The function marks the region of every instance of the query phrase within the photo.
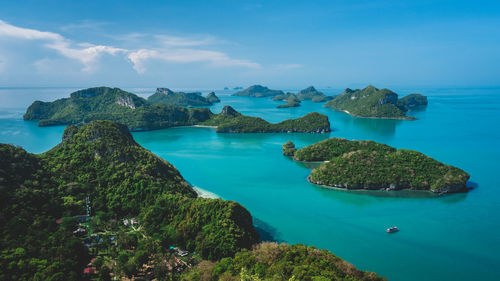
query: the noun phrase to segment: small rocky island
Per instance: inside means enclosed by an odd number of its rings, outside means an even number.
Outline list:
[[[427,105],[427,98],[419,94],[412,94],[398,100],[398,96],[399,95],[388,89],[380,89],[380,90],[373,86],[368,86],[363,89],[352,90],[348,88],[340,95],[325,104],[325,107],[327,107],[341,111],[357,117],[394,119],[413,120],[416,118],[405,115],[409,110],[418,106],[423,106]]]
[[[200,92],[192,92],[188,93],[182,92],[175,92],[167,88],[157,88],[156,93],[148,97],[147,101],[152,104],[162,103],[168,105],[188,107],[205,106],[213,105],[213,103],[220,102],[219,98],[215,94],[215,92],[211,92],[205,97],[202,96]]]
[[[317,113],[311,113],[297,119],[285,120],[276,124],[272,124],[261,118],[245,116],[228,106],[224,107],[220,114],[214,114],[207,108],[190,108],[168,105],[162,103],[152,104],[148,101],[133,94],[117,88],[99,87],[77,91],[71,94],[69,98],[60,99],[53,102],[46,102],[36,101],[29,106],[24,116],[24,120],[37,120],[39,126],[64,125],[86,123],[96,120],[107,120],[117,122],[125,125],[132,131],[140,131],[160,129],[179,126],[191,126],[195,125],[216,126],[217,132],[226,133],[248,133],[252,132],[259,133],[286,132],[324,133],[330,131],[330,124],[327,116]],[[216,98],[215,94],[208,95],[212,98]]]
[[[316,112],[310,113],[300,118],[285,120],[276,124],[270,123],[263,119],[258,117],[252,117],[243,115],[235,110],[230,106],[225,106],[220,114],[215,114],[208,120],[200,124],[202,125],[215,126],[217,127],[216,131],[220,133],[325,133],[330,132],[330,123],[327,116]]]
[[[312,171],[308,179],[312,183],[324,186],[354,190],[358,189],[375,190],[400,190],[404,189],[415,190],[425,190],[440,194],[449,193],[464,192],[468,190],[466,183],[471,175],[458,168],[444,164],[419,152],[405,149],[398,149],[382,144],[371,141],[353,141],[337,138],[331,138],[297,150],[292,142],[287,142],[283,147],[283,155],[292,156],[295,161],[316,162],[325,162]]]
[[[216,96],[215,92],[210,92],[206,97],[207,100],[213,104],[215,103],[219,103],[220,101],[220,99]]]

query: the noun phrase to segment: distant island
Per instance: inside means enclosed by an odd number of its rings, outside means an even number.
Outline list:
[[[406,115],[407,111],[418,106],[423,106],[427,105],[427,98],[419,94],[413,94],[398,100],[398,95],[390,90],[388,89],[380,89],[380,90],[373,86],[368,86],[361,90],[360,89],[352,90],[348,88],[340,95],[334,99],[327,102],[324,106],[344,112],[357,117],[376,118],[399,119],[414,120],[415,118]]]
[[[213,104],[215,103],[219,103],[220,101],[220,99],[216,96],[215,92],[210,92],[206,97],[206,98],[209,102]]]
[[[86,123],[96,120],[108,120],[124,124],[132,131],[140,131],[160,129],[179,126],[191,126],[195,125],[216,126],[217,132],[226,133],[255,132],[259,133],[270,132],[299,132],[318,133],[327,132],[331,129],[327,116],[317,113],[312,113],[298,119],[286,120],[276,124],[272,124],[260,118],[244,116],[229,106],[224,107],[221,114],[215,114],[206,108],[189,108],[167,105],[162,103],[152,104],[148,101],[133,94],[117,88],[97,87],[77,91],[71,94],[69,98],[60,99],[53,102],[46,102],[36,101],[29,106],[24,116],[24,120],[38,120],[38,126],[64,125]],[[216,96],[210,94],[206,97],[215,100]]]
[[[312,183],[325,186],[348,189],[387,190],[399,190],[403,189],[418,190],[425,190],[441,194],[467,191],[466,183],[470,176],[461,169],[441,163],[419,152],[405,149],[396,149],[387,145],[369,141],[350,141],[345,139],[331,138],[297,150],[291,141],[283,145],[283,155],[292,156],[295,161],[319,162],[325,162],[312,171],[308,179]]]
[[[286,120],[275,124],[268,122],[261,118],[257,117],[244,116],[229,106],[225,106],[220,114],[213,115],[209,120],[201,123],[203,125],[208,125],[217,126],[216,131],[220,133],[299,133],[323,133],[330,132],[330,123],[327,116],[314,112],[299,118]]]
[[[209,109],[203,108],[194,108],[188,109],[184,107],[172,106],[160,103],[156,104],[152,104],[146,100],[136,95],[122,90],[118,88],[100,87],[81,90],[71,93],[70,98],[59,99],[53,102],[48,102],[36,101],[28,107],[27,112],[23,115],[24,120],[37,120],[39,126],[65,125],[71,124],[86,123],[95,120],[108,120],[124,124],[132,131],[139,131],[152,130],[178,126],[194,125],[207,120],[211,117],[211,113]]]
[[[289,95],[287,99],[285,99],[286,103],[284,104],[278,105],[277,108],[283,108],[296,107],[300,106],[301,101],[298,99],[296,95],[289,93],[286,94],[292,94],[290,95]],[[274,101],[274,98],[273,99]]]
[[[0,276],[2,280],[70,280],[88,279],[111,280],[111,277],[135,279],[147,276],[157,279],[180,280],[196,280],[201,274],[211,280],[225,278],[251,280],[267,279],[279,274],[283,280],[294,280],[297,276],[306,280],[321,278],[325,280],[386,280],[374,273],[361,271],[328,251],[302,245],[280,245],[270,242],[258,243],[259,235],[254,227],[252,215],[241,205],[233,201],[200,198],[174,166],[145,149],[135,142],[127,127],[110,121],[94,121],[82,126],[69,125],[64,132],[62,142],[47,152],[40,154],[32,154],[19,147],[0,143],[0,184],[2,191],[0,230],[0,243],[2,247]]]
[[[312,86],[308,86],[310,87],[304,89],[300,91],[296,94],[297,98],[302,101],[305,100],[310,100],[313,102],[324,102],[332,99],[335,97],[325,95],[324,93],[317,90]]]
[[[237,92],[232,95],[235,96],[256,97],[270,97],[284,94],[282,91],[278,90],[272,90],[267,87],[259,85],[254,85],[242,90]]]
[[[335,97],[333,96],[328,96],[321,92],[317,90],[312,86],[306,88],[300,91],[296,94],[289,92],[285,93],[279,90],[272,90],[264,86],[258,85],[253,85],[244,90],[238,92],[232,95],[236,96],[257,97],[257,98],[266,97],[271,97],[272,100],[277,101],[286,101],[286,104],[278,105],[277,108],[281,108],[296,107],[300,106],[300,102],[306,100],[310,100],[314,102],[323,102],[331,100]]]
[[[167,88],[157,88],[156,93],[148,97],[147,101],[153,104],[161,103],[168,105],[188,107],[205,106],[213,105],[213,103],[220,102],[218,98],[215,94],[215,92],[211,92],[207,97],[203,97],[200,92],[184,93],[186,92],[175,92]]]

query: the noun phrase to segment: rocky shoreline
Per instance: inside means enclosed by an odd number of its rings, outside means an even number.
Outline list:
[[[312,184],[318,185],[324,188],[331,189],[348,190],[353,191],[360,190],[379,191],[383,192],[404,190],[417,191],[423,191],[441,195],[446,194],[459,193],[463,193],[467,192],[473,188],[464,185],[456,186],[441,188],[435,190],[421,189],[417,189],[406,186],[399,186],[391,184],[387,187],[363,186],[356,186],[345,184],[326,184],[321,181],[315,181],[311,179],[311,176],[307,176],[307,181]]]

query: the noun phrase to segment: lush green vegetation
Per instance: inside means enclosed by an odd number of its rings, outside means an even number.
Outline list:
[[[353,151],[360,150],[376,151],[382,153],[396,151],[396,149],[384,144],[377,143],[372,141],[350,141],[345,139],[335,138],[324,140],[297,150],[293,156],[296,161],[326,161],[341,156],[346,153]]]
[[[244,116],[229,106],[225,106],[220,114],[215,115],[209,120],[201,123],[205,125],[217,126],[217,132],[224,133],[264,133],[287,132],[298,132],[321,133],[330,131],[330,124],[327,116],[314,112],[306,115],[300,118],[285,120],[277,124],[270,123],[261,118],[256,117]]]
[[[154,264],[169,257],[168,247],[172,245],[195,251],[200,258],[217,259],[232,255],[242,248],[247,248],[257,241],[258,235],[253,227],[251,215],[239,204],[227,201],[196,198],[196,194],[172,165],[149,152],[135,143],[126,127],[109,121],[96,121],[82,127],[70,126],[66,129],[61,143],[46,153],[35,155],[10,145],[1,144],[0,189],[2,196],[0,222],[2,251],[0,258],[0,280],[48,279],[53,280],[80,280],[83,267],[89,262],[88,250],[73,234],[77,226],[75,215],[84,214],[90,208],[92,217],[86,231],[97,233],[105,240],[90,251],[106,261],[106,267],[116,275],[132,275],[140,271],[144,264]],[[137,228],[124,230],[120,220],[136,216],[141,224]],[[56,219],[64,217],[61,226],[57,226]]]
[[[398,106],[399,107],[404,109],[407,110],[418,107],[425,106],[428,104],[427,97],[420,94],[410,94],[399,99],[397,104]]]
[[[59,99],[53,102],[47,102],[35,101],[27,110],[24,116],[24,120],[39,120],[39,126],[45,126],[71,124],[86,123],[95,120],[108,120],[121,123],[127,125],[129,129],[133,131],[140,130],[149,130],[165,128],[176,126],[192,125],[209,119],[212,114],[210,110],[201,108],[193,109],[188,109],[181,107],[171,106],[160,104],[151,105],[145,100],[133,94],[117,88],[99,87],[77,91],[71,94],[70,98]]]
[[[388,118],[403,119],[415,119],[405,115],[407,108],[398,104],[398,95],[390,90],[388,89],[378,89],[372,86],[367,86],[366,88],[353,90],[347,89],[340,95],[325,104],[325,106],[338,110],[340,110],[352,115],[362,117]],[[406,98],[402,103],[408,102],[410,99]]]
[[[75,222],[67,219],[59,228],[55,223],[56,219],[60,217],[64,202],[63,198],[59,197],[55,182],[45,170],[43,161],[38,157],[29,153],[18,147],[4,144],[0,144],[0,191],[2,195],[0,199],[0,280],[74,280],[79,279],[83,267],[89,260],[86,248],[72,233]]]
[[[153,278],[160,280],[254,280],[383,280],[375,274],[360,271],[327,251],[301,245],[280,245],[273,243],[256,244],[258,235],[253,226],[251,216],[246,209],[237,203],[218,199],[199,198],[174,167],[138,145],[133,139],[126,127],[109,121],[95,121],[80,127],[69,125],[65,131],[62,142],[48,152],[38,155],[28,153],[21,148],[0,143],[0,189],[2,193],[0,208],[0,280],[80,280],[86,278],[82,273],[83,268],[94,258],[90,266],[98,272],[91,277],[101,280],[124,277],[143,279]],[[236,117],[242,115],[226,107],[224,115]],[[90,214],[89,222],[81,221],[75,215]]]
[[[295,144],[293,142],[289,141],[282,146],[282,151],[283,155],[288,156],[294,156],[294,155],[296,151]]]
[[[258,97],[268,97],[285,94],[282,91],[278,90],[272,90],[267,87],[259,85],[254,85],[242,90],[237,92],[232,95],[237,96]]]
[[[285,104],[279,105],[278,104],[277,108],[283,108],[296,107],[300,106],[300,101],[294,94],[287,99]]]
[[[219,101],[213,92],[209,94],[211,96],[204,97],[198,92],[189,93],[179,92],[174,92],[167,88],[157,88],[156,92],[147,99],[151,104],[155,104],[159,103],[168,105],[188,107],[189,106],[211,106],[216,98],[217,102]]]
[[[213,280],[281,280],[285,281],[292,280],[302,280],[306,281],[321,280],[387,280],[374,273],[359,271],[354,266],[325,250],[321,250],[303,245],[289,245],[267,242],[256,245],[252,250],[245,250],[238,253],[233,257],[225,258],[216,263],[204,262],[200,264],[183,277],[184,281]]]
[[[441,163],[419,152],[402,149],[398,150],[392,147],[370,141],[349,141],[344,139],[332,138],[295,151],[293,155],[294,159],[300,161],[327,161],[312,171],[308,181],[322,185],[351,189],[385,189],[389,190],[400,189],[428,190],[433,192],[442,193],[458,192],[466,190],[466,183],[470,176],[461,169]]]

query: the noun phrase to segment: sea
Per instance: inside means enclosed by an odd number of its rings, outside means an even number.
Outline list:
[[[417,92],[428,96],[429,105],[424,109],[410,112],[417,120],[390,120],[358,118],[323,107],[322,103],[304,102],[297,108],[275,108],[280,102],[264,98],[233,97],[231,89],[216,91],[222,102],[209,107],[214,112],[219,112],[224,105],[229,105],[244,114],[263,118],[270,122],[299,117],[314,111],[326,114],[331,122],[332,132],[324,134],[290,133],[276,134],[217,134],[213,128],[185,127],[133,133],[134,139],[142,146],[176,166],[186,180],[205,196],[237,201],[250,211],[263,240],[269,240],[292,244],[300,243],[328,250],[363,270],[373,271],[392,280],[500,280],[500,149],[500,88],[395,88],[396,92],[401,95]],[[459,167],[471,175],[468,185],[474,189],[466,193],[439,196],[425,192],[393,191],[345,191],[328,189],[308,183],[306,179],[314,165],[295,162],[281,153],[281,146],[290,139],[299,148],[332,137],[345,138],[351,140],[371,140],[399,148],[417,150],[447,164]],[[35,121],[23,121],[22,117],[27,107],[35,100],[49,101],[68,96],[76,88],[0,88],[0,142],[14,144],[34,153],[43,153],[60,142],[64,126],[38,127]],[[154,88],[124,88],[145,98],[154,93]],[[320,89],[328,94],[339,94],[343,89]],[[396,226],[401,230],[393,234],[386,233],[386,228]]]

